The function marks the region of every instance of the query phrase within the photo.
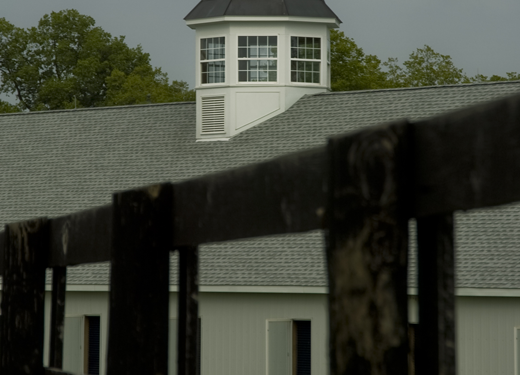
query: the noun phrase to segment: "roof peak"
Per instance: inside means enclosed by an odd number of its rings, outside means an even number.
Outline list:
[[[191,20],[218,17],[227,16],[291,16],[321,18],[334,18],[341,22],[339,18],[335,14],[326,4],[324,0],[221,0],[201,0],[197,5],[185,18],[185,20]]]

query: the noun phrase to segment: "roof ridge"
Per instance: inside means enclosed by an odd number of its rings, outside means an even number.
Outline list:
[[[79,112],[101,110],[106,110],[123,109],[141,107],[167,106],[178,105],[196,104],[196,101],[190,101],[188,102],[177,102],[157,103],[147,104],[125,105],[115,106],[93,107],[87,108],[65,109],[54,110],[34,111],[24,112],[4,113],[0,113],[0,116],[9,116],[38,114],[51,113],[53,114],[63,112]]]
[[[457,84],[428,86],[410,87],[391,88],[381,89],[351,90],[353,91],[332,91],[313,94],[307,96],[333,95],[358,94],[367,93],[396,91],[417,90],[425,90],[445,88],[458,88],[472,86],[476,86],[510,84],[520,84],[520,80],[516,80],[512,81],[498,81],[490,82],[468,83]]]

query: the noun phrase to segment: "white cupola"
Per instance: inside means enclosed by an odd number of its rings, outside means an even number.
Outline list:
[[[329,29],[339,27],[340,20],[322,0],[202,0],[185,18],[187,25],[196,30],[196,70],[197,140],[225,140],[286,110],[305,94],[313,94],[330,90]]]

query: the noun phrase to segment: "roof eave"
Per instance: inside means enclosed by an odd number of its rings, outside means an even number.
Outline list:
[[[218,16],[220,17],[203,18],[190,20],[186,20],[186,25],[193,29],[195,29],[197,25],[227,22],[294,22],[317,23],[325,24],[331,28],[339,28],[341,21],[336,18],[320,18],[312,17],[290,16]]]

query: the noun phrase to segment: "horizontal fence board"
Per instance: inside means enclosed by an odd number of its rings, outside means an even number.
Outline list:
[[[65,266],[106,261],[110,260],[110,246],[112,218],[112,205],[107,205],[79,212],[66,216],[53,219],[51,222],[51,253],[49,257],[49,267]]]
[[[327,156],[325,147],[320,147],[256,164],[174,184],[174,246],[185,246],[259,236],[308,231],[326,227],[323,221],[326,198],[326,171]],[[411,189],[411,217],[421,217],[436,214],[504,204],[520,200],[520,95],[507,98],[411,124],[413,149],[409,158],[412,162],[410,173],[415,181]],[[67,266],[85,263],[109,261],[112,206],[104,206],[51,220],[51,250],[49,266]],[[344,137],[360,137],[371,129],[365,129]],[[0,249],[3,245],[2,234],[0,233]],[[0,272],[4,268],[0,262]]]
[[[322,147],[274,159],[270,161],[183,182],[174,186],[174,221],[175,245],[193,245],[208,242],[221,241],[258,236],[295,232],[300,232],[321,228],[326,200],[326,151]]]
[[[414,124],[414,138],[415,154],[413,158],[415,165],[415,205],[412,215],[417,217],[510,203],[520,200],[520,96],[516,95],[511,97],[440,116]]]
[[[77,375],[70,372],[64,371],[60,369],[47,367],[45,368],[44,369],[44,374],[47,375]]]

